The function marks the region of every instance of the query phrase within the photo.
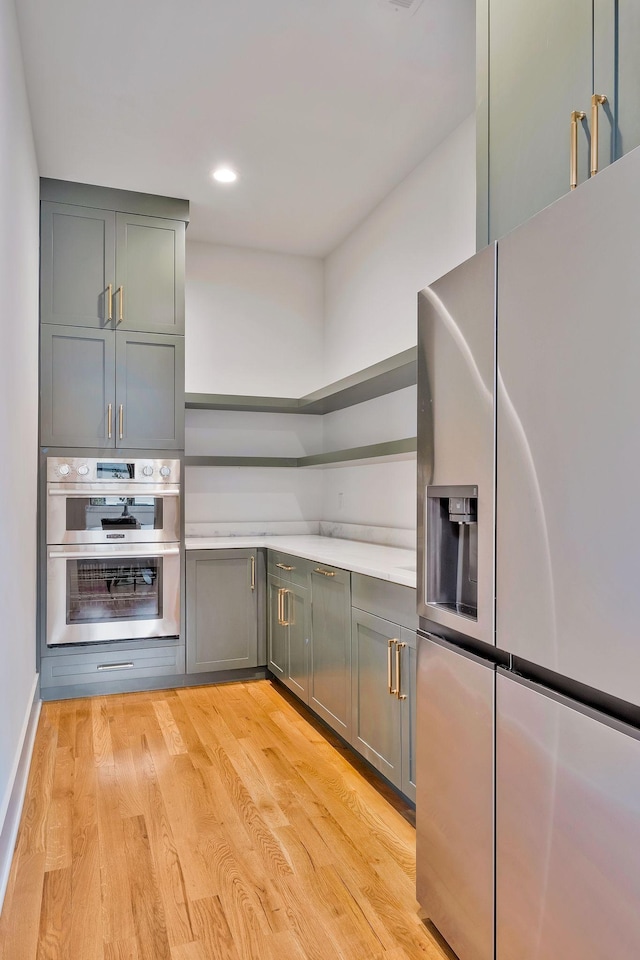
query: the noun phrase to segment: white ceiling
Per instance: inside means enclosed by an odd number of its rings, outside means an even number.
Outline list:
[[[186,198],[192,202],[189,238],[324,257],[362,218],[474,109],[475,0],[425,0],[412,17],[375,0],[54,0],[16,0],[41,175]],[[214,184],[208,174],[221,161],[236,167],[241,178],[233,187]]]

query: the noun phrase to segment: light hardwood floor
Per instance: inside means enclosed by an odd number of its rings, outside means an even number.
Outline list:
[[[398,803],[390,803],[332,737],[268,681],[53,702],[43,705],[20,830],[0,926],[1,960],[308,960],[398,960],[415,957],[442,960],[445,956],[420,919],[415,898],[415,832]]]

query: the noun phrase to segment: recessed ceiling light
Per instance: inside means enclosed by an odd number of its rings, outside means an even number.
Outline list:
[[[237,173],[228,167],[218,167],[212,172],[212,176],[217,182],[224,183],[231,183],[237,181]]]

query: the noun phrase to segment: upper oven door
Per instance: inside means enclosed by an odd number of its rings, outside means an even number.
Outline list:
[[[178,542],[180,538],[180,509],[179,486],[163,484],[138,484],[115,486],[100,484],[47,483],[47,544],[52,545],[76,544],[147,543]]]

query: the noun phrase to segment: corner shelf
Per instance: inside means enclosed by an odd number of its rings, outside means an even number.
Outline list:
[[[189,393],[185,394],[185,408],[192,409],[286,413],[313,415],[322,415],[376,398],[416,384],[417,380],[417,347],[413,347],[298,399],[236,395]]]
[[[261,457],[205,456],[185,456],[184,461],[185,466],[198,467],[240,466],[267,467],[292,467],[297,468],[319,466],[355,461],[370,460],[396,456],[415,452],[417,448],[416,437],[384,442],[297,458]]]

